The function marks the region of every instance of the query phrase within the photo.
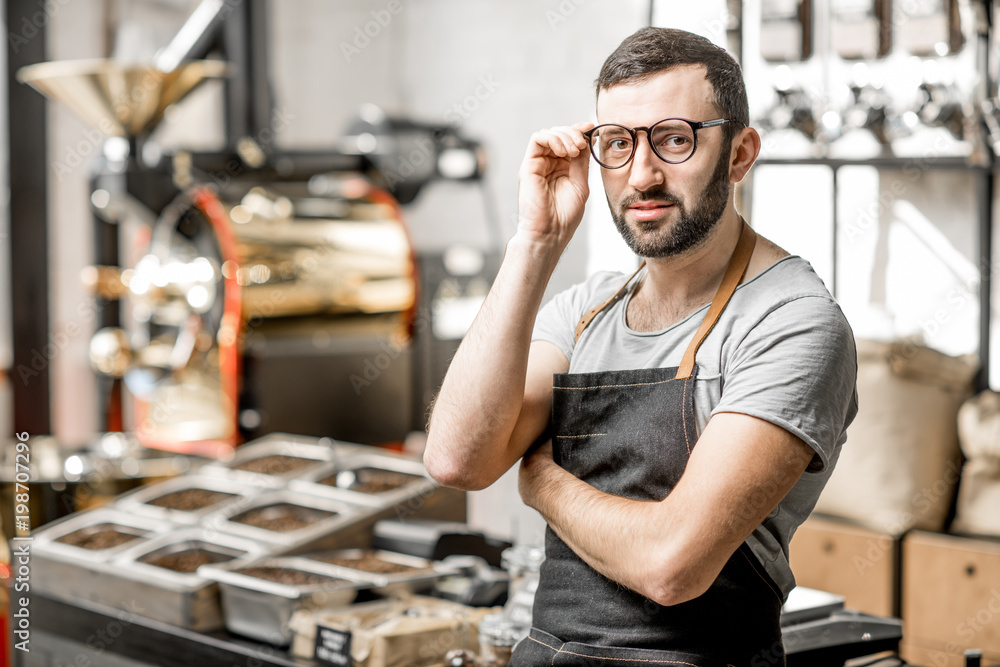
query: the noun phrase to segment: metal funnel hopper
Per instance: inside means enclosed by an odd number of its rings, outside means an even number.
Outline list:
[[[67,107],[92,126],[112,135],[132,138],[149,132],[161,121],[166,108],[182,99],[206,79],[227,76],[228,64],[214,59],[183,62],[170,72],[162,72],[153,66],[123,65],[112,60],[79,60],[41,63],[21,68],[17,74],[18,80],[31,86],[50,99]]]

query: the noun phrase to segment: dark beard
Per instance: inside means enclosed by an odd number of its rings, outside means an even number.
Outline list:
[[[638,192],[623,199],[617,208],[608,201],[616,227],[631,250],[638,256],[648,258],[660,258],[678,255],[702,243],[708,237],[725,210],[730,194],[729,169],[729,151],[722,151],[711,179],[691,210],[687,210],[679,198],[671,193],[663,186],[657,186],[646,191]],[[678,208],[680,214],[674,226],[653,238],[639,240],[625,219],[625,212],[632,204],[644,200],[668,201]]]

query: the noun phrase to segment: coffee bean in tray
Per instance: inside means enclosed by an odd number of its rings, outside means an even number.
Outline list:
[[[344,475],[345,471],[322,479],[319,483],[331,486],[336,486],[360,493],[373,494],[394,490],[414,481],[424,479],[418,476],[384,469],[368,467],[354,469],[349,471],[353,475]]]
[[[256,473],[269,474],[282,474],[313,464],[320,463],[314,459],[284,455],[269,455],[262,457],[250,460],[235,466],[234,469]]]
[[[364,551],[360,555],[349,557],[337,555],[336,552],[319,553],[311,555],[310,558],[342,567],[378,574],[394,574],[413,571],[417,569],[411,566],[393,562],[381,559],[371,551]]]
[[[140,559],[141,562],[182,573],[194,573],[201,565],[218,563],[232,560],[233,556],[219,553],[200,548],[193,548],[163,555],[150,554]]]
[[[55,541],[77,547],[96,551],[116,547],[139,538],[141,536],[133,532],[127,532],[117,529],[124,527],[113,524],[107,523],[83,528],[55,539]]]
[[[291,568],[262,566],[250,566],[235,570],[237,572],[249,576],[289,585],[311,585],[337,582],[345,580],[317,573],[308,572]]]
[[[236,494],[222,492],[199,488],[189,488],[163,495],[148,501],[146,504],[182,511],[196,511],[216,504],[226,499],[234,497]]]
[[[276,503],[245,511],[231,518],[231,521],[237,522],[276,532],[289,532],[305,528],[323,519],[337,515],[337,513],[288,503]]]

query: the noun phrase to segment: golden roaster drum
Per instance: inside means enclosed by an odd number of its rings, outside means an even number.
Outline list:
[[[133,241],[135,263],[121,273],[128,330],[100,330],[91,343],[91,361],[99,372],[121,376],[135,400],[134,419],[137,438],[145,445],[219,456],[236,444],[242,359],[247,340],[268,321],[322,323],[325,331],[363,327],[368,333],[404,346],[409,340],[416,299],[416,268],[411,241],[396,200],[358,174],[339,173],[315,176],[307,182],[234,183],[222,188],[197,186],[183,193],[163,211],[146,237],[139,233]]]

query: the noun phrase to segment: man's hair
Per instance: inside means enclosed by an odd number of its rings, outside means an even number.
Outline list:
[[[604,63],[596,83],[597,93],[619,84],[642,80],[660,72],[684,65],[703,65],[706,70],[706,77],[712,86],[716,105],[723,118],[736,120],[749,127],[749,113],[745,83],[739,65],[729,53],[706,38],[681,30],[665,28],[645,27],[626,38]],[[724,128],[724,136],[729,144],[741,127],[728,122]]]

